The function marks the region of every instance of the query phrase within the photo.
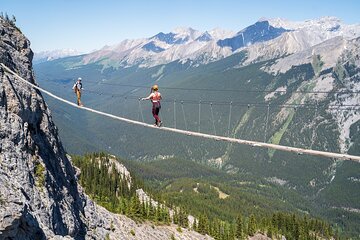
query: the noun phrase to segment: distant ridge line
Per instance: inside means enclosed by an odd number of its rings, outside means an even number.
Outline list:
[[[200,137],[214,140],[218,141],[222,141],[241,144],[256,147],[268,148],[282,151],[291,152],[299,154],[305,154],[317,156],[321,156],[331,158],[354,161],[360,163],[360,156],[330,152],[315,150],[300,148],[286,146],[268,143],[239,139],[208,134],[165,127],[160,128],[153,125],[121,117],[86,107],[80,107],[76,104],[60,97],[56,95],[29,82],[21,77],[2,63],[0,63],[4,70],[5,70],[22,81],[36,89],[48,95],[53,98],[72,106],[81,109],[101,115],[132,124],[164,131],[173,132],[185,135],[192,136]]]

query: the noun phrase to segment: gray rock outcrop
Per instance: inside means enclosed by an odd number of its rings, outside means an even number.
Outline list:
[[[173,236],[177,239],[208,239],[208,236],[204,236],[192,231],[184,230],[180,233],[176,230],[177,226],[153,226],[149,223],[139,224],[124,216],[113,214],[98,206],[87,197],[77,182],[75,171],[64,150],[58,136],[58,131],[52,120],[51,114],[40,92],[0,68],[0,210],[0,239],[106,239],[169,239]],[[32,68],[32,60],[33,54],[30,48],[30,43],[14,25],[0,18],[0,61],[23,78],[32,83],[36,84]]]

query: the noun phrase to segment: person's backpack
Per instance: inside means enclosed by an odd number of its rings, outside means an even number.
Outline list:
[[[82,83],[80,82],[81,83],[76,82],[74,86],[74,90],[76,93],[77,90],[81,90],[82,88]]]

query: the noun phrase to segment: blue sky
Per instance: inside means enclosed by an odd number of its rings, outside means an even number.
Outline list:
[[[47,50],[70,48],[86,52],[108,45],[116,44],[125,39],[149,37],[161,32],[168,32],[177,27],[190,27],[203,31],[217,28],[239,31],[245,27],[254,23],[262,17],[271,18],[279,17],[294,21],[318,18],[324,16],[336,16],[348,24],[360,23],[360,0],[299,0],[295,1],[289,0],[254,0],[250,1],[234,0],[148,0],[130,0],[126,1],[114,0],[1,0],[0,11],[16,17],[17,25],[30,40],[33,51],[37,52]]]

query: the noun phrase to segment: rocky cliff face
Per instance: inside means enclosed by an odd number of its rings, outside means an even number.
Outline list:
[[[51,114],[40,92],[32,88],[1,68],[0,73],[0,213],[0,239],[103,239],[107,237],[111,239],[170,239],[173,234],[178,239],[203,239],[208,238],[191,231],[176,232],[176,226],[153,227],[149,224],[138,224],[123,216],[112,214],[95,204],[83,193],[81,188],[77,183],[75,171],[64,150],[58,137],[57,129],[52,120]],[[30,43],[16,27],[0,18],[0,61],[29,82],[35,83],[34,75],[32,71],[32,61],[33,53],[29,47]]]
[[[73,169],[66,157],[57,135],[57,130],[52,121],[50,113],[40,93],[20,81],[2,69],[0,73],[0,100],[1,129],[0,136],[1,165],[0,172],[0,194],[1,202],[0,215],[2,219],[0,226],[3,238],[10,237],[21,239],[40,239],[54,235],[69,235],[74,236],[85,235],[86,229],[80,215],[84,204],[79,195]],[[15,28],[1,19],[0,30],[1,39],[0,44],[0,61],[24,78],[33,83],[34,79],[31,62],[33,54],[29,47],[29,41]]]

